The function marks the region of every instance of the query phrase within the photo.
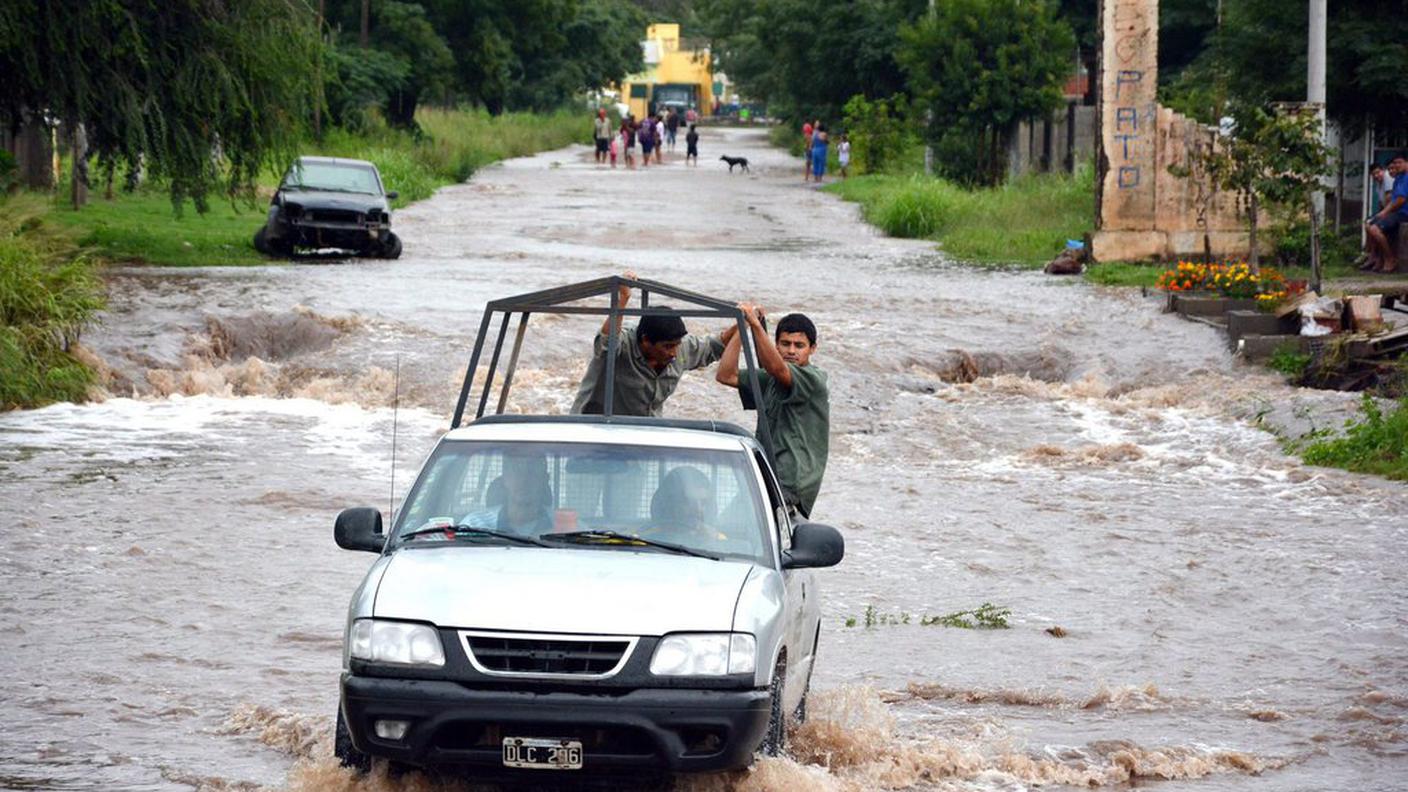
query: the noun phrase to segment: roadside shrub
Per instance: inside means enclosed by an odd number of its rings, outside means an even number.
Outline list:
[[[0,409],[37,406],[54,401],[82,401],[94,374],[68,352],[103,303],[102,285],[89,262],[57,238],[50,235],[14,201],[0,203],[7,217],[0,224]]]
[[[1284,268],[1294,267],[1301,268],[1309,267],[1311,262],[1311,243],[1309,222],[1305,220],[1296,220],[1278,225],[1272,232],[1277,265]],[[1338,234],[1328,225],[1322,227],[1320,236],[1322,265],[1327,269],[1349,267],[1358,254],[1360,249],[1358,225],[1346,222]]]
[[[1307,464],[1337,467],[1354,472],[1375,474],[1395,479],[1408,481],[1408,397],[1400,399],[1390,411],[1385,411],[1373,397],[1365,395],[1361,407],[1362,419],[1348,423],[1343,437],[1313,441],[1302,450],[1302,458]]]
[[[18,185],[18,169],[16,159],[9,151],[0,148],[0,196],[7,193]]]
[[[1086,165],[1073,174],[1031,174],[994,188],[968,189],[944,179],[913,175],[909,176],[869,175],[836,182],[827,188],[845,199],[860,202],[865,218],[890,236],[936,239],[949,255],[962,260],[1040,264],[1061,250],[1066,239],[1081,238],[1090,227],[1094,184],[1093,169]]]
[[[911,120],[908,99],[904,94],[898,94],[888,99],[868,100],[864,95],[858,94],[851,97],[844,106],[844,131],[851,143],[852,167],[857,174],[880,173],[892,168],[906,149],[914,145],[919,140]],[[840,136],[832,133],[833,147]]]
[[[1283,345],[1275,349],[1267,362],[1268,367],[1288,376],[1293,380],[1298,380],[1304,376],[1312,361],[1312,356],[1302,352],[1295,345]]]
[[[393,205],[399,207],[429,197],[440,185],[466,181],[480,168],[497,161],[585,141],[590,132],[589,120],[579,111],[563,110],[551,113],[506,113],[496,117],[481,109],[448,110],[423,106],[417,113],[418,133],[392,128],[375,112],[368,113],[357,131],[331,128],[318,148],[322,154],[369,160],[377,165],[388,188],[400,193]]]

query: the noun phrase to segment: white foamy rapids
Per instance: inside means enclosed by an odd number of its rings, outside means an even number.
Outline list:
[[[916,683],[909,683],[904,692],[881,692],[879,698],[891,704],[909,699],[926,700],[949,700],[972,704],[992,703],[1015,706],[1027,706],[1054,709],[1094,709],[1151,711],[1168,709],[1174,700],[1164,695],[1151,683],[1140,686],[1132,685],[1100,685],[1092,694],[1082,697],[1073,697],[1061,693],[1042,690],[997,688],[993,689],[963,688],[934,683]]]
[[[279,436],[284,443],[298,442],[314,454],[335,458],[341,466],[359,467],[371,473],[383,472],[393,413],[388,408],[367,409],[351,403],[331,404],[320,400],[255,398],[235,399],[173,396],[159,401],[116,399],[82,405],[62,403],[35,410],[0,415],[0,438],[5,446],[31,453],[82,454],[93,462],[121,463],[175,458],[209,449],[213,440],[241,445]],[[447,427],[442,417],[421,409],[401,409],[396,416],[398,432],[417,439],[416,446]]]

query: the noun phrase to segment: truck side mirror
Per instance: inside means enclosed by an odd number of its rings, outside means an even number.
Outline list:
[[[344,549],[380,553],[384,547],[387,537],[383,532],[382,514],[377,509],[370,507],[356,507],[343,510],[336,518],[334,530],[334,537],[338,546]]]
[[[399,195],[398,191],[390,191],[386,193],[386,197],[388,201],[392,201],[398,199]]]
[[[784,569],[835,567],[843,558],[845,550],[843,537],[837,529],[827,525],[811,522],[803,522],[794,526],[792,544],[791,548],[783,552],[782,565]]]

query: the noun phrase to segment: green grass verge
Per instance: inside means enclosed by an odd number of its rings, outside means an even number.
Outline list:
[[[79,254],[66,234],[46,226],[40,218],[48,201],[29,196],[0,200],[0,410],[38,406],[55,401],[82,401],[94,379],[92,371],[69,352],[83,328],[103,305],[103,289],[91,263]]]
[[[525,155],[585,140],[591,129],[581,113],[566,111],[545,114],[509,113],[494,118],[483,111],[424,108],[417,114],[422,136],[378,125],[356,134],[339,129],[330,130],[322,142],[307,144],[303,153],[366,159],[378,165],[388,189],[400,193],[393,205],[396,209],[431,196],[438,187],[468,179],[480,167],[506,158]],[[247,265],[271,263],[252,249],[252,236],[265,219],[268,198],[282,174],[268,174],[261,181],[261,198],[253,203],[214,199],[205,215],[190,208],[176,214],[164,188],[160,185],[105,200],[96,190],[88,204],[77,212],[67,207],[62,189],[49,214],[51,221],[72,230],[81,244],[92,249],[95,256],[112,261],[176,266]]]
[[[82,245],[93,250],[95,255],[114,262],[183,266],[264,264],[269,262],[252,249],[252,234],[265,219],[265,204],[232,203],[227,200],[213,201],[205,214],[198,214],[188,206],[179,216],[175,213],[168,194],[163,191],[144,189],[131,194],[119,194],[111,201],[98,197],[76,212],[67,206],[55,206],[49,216],[52,221],[73,231]]]
[[[1348,423],[1344,436],[1327,439],[1311,439],[1300,451],[1303,461],[1308,464],[1341,468],[1353,472],[1374,474],[1397,480],[1408,481],[1408,398],[1399,399],[1390,411],[1386,411],[1371,397],[1365,396],[1362,406],[1362,419]]]
[[[1015,263],[1027,266],[1040,266],[1061,251],[1067,239],[1080,238],[1092,227],[1093,171],[1085,166],[1075,174],[1036,174],[1024,176],[992,189],[968,189],[938,178],[915,175],[867,175],[836,182],[825,188],[845,199],[860,203],[866,219],[891,236],[936,240],[944,251],[957,260],[987,263]]]
[[[1166,270],[1168,265],[1151,263],[1109,262],[1088,265],[1082,275],[1087,282],[1107,286],[1154,287],[1160,273]]]

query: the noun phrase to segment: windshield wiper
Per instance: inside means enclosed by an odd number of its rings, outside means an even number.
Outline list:
[[[408,540],[418,536],[439,533],[452,533],[456,536],[477,536],[499,538],[523,544],[545,547],[549,546],[536,538],[491,529],[479,528],[461,524],[455,525],[440,525],[423,528],[401,535],[400,540]]]
[[[705,558],[718,561],[721,557],[679,545],[647,539],[614,531],[600,530],[587,530],[564,533],[543,534],[539,538],[543,540],[560,541],[578,543],[589,543],[610,544],[614,541],[632,545],[653,547],[671,552]],[[608,540],[594,542],[592,540]]]

